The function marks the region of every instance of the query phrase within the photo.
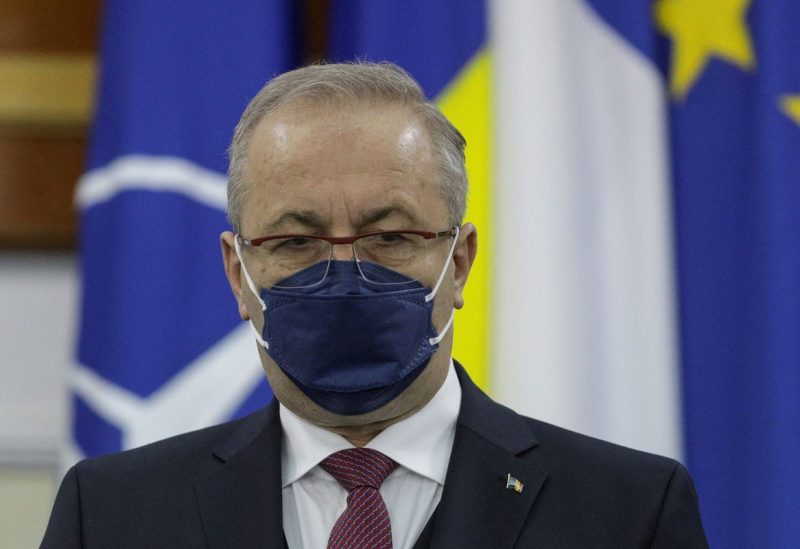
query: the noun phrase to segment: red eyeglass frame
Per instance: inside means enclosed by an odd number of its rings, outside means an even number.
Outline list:
[[[451,229],[435,232],[431,231],[405,230],[379,231],[367,233],[344,237],[337,237],[321,235],[305,234],[287,234],[266,236],[253,239],[247,239],[240,235],[237,235],[240,239],[241,244],[254,247],[258,247],[265,242],[272,240],[291,238],[313,238],[326,241],[333,245],[352,245],[358,240],[362,238],[387,234],[412,234],[420,236],[427,240],[457,235],[457,227],[452,227]]]

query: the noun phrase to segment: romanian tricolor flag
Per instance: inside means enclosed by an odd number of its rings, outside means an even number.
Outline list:
[[[489,175],[491,154],[490,133],[490,59],[487,41],[487,9],[484,0],[392,0],[386,1],[347,0],[332,2],[329,55],[331,61],[351,61],[357,58],[375,61],[391,61],[405,68],[420,82],[427,95],[435,100],[447,117],[459,128],[467,142],[467,168],[470,185],[469,205],[465,220],[473,222],[478,229],[480,241],[488,243],[491,237],[490,215],[491,199]],[[486,388],[488,381],[488,355],[490,246],[482,246],[465,292],[466,306],[456,313],[454,328],[455,334],[453,356],[462,361],[476,382]]]

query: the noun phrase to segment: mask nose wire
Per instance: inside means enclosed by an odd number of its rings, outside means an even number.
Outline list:
[[[236,234],[234,240],[234,247],[242,269],[247,285],[258,300],[261,306],[262,312],[266,310],[266,305],[258,293],[252,280],[249,275],[241,254],[240,235]],[[269,347],[268,343],[264,340],[256,328],[251,317],[248,323],[258,343],[266,349],[270,348]],[[266,317],[264,317],[265,321],[266,323]]]

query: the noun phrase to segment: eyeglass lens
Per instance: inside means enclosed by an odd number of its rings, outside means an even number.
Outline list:
[[[269,240],[254,248],[255,259],[261,267],[259,273],[263,274],[263,282],[267,287],[280,288],[292,288],[312,286],[321,283],[327,274],[330,261],[334,258],[334,246],[328,241],[312,237],[292,237],[288,238]],[[386,233],[359,238],[352,244],[352,251],[362,277],[372,283],[383,284],[364,263],[376,264],[400,273],[411,279],[407,283],[415,281],[422,273],[429,259],[429,253],[440,239],[428,240],[418,234],[398,232]],[[294,276],[308,268],[324,262],[324,264],[303,274],[308,276]]]

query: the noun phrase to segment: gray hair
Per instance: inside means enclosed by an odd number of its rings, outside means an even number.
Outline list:
[[[448,205],[451,225],[460,225],[465,212],[468,188],[464,151],[466,144],[464,137],[442,113],[435,104],[426,98],[421,87],[405,70],[389,62],[379,63],[355,62],[351,63],[311,65],[284,73],[269,81],[249,103],[235,129],[233,139],[228,151],[229,160],[227,195],[228,199],[228,220],[237,233],[241,228],[241,215],[247,187],[245,175],[249,142],[253,132],[262,119],[282,106],[301,100],[306,100],[321,104],[336,102],[362,103],[393,103],[407,106],[421,118],[429,133],[439,165],[441,190]]]

